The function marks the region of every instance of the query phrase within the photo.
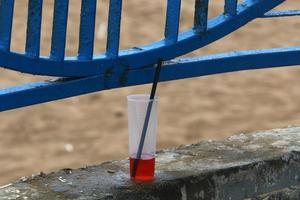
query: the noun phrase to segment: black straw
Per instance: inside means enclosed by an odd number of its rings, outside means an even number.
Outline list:
[[[134,163],[132,171],[132,177],[135,177],[136,175],[137,170],[139,162],[139,161],[141,158],[143,148],[147,130],[151,113],[152,107],[154,101],[157,85],[159,80],[160,72],[162,64],[162,60],[159,60],[155,71],[155,74],[152,87],[150,96],[150,100],[148,104],[146,114],[141,136],[137,154],[136,159],[134,159]]]

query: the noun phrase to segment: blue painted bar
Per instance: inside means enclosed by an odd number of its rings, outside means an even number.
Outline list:
[[[283,11],[272,11],[268,12],[261,17],[263,18],[270,18],[281,17],[285,17],[300,16],[300,10],[287,10]]]
[[[181,4],[181,0],[168,0],[167,7],[167,12],[165,30],[165,38],[167,42],[171,43],[175,43],[178,41],[179,25],[180,16]]]
[[[65,54],[66,38],[67,26],[68,14],[69,0],[55,0],[54,7],[53,22],[52,33],[51,50],[50,57],[51,59],[60,61],[64,60]]]
[[[91,60],[93,57],[94,45],[95,25],[96,14],[97,0],[92,0],[86,1],[88,0],[82,0],[81,9],[80,31],[79,36],[79,43],[78,58],[81,60]]]
[[[15,87],[0,90],[0,111],[8,110],[31,105],[70,97],[109,89],[143,84],[152,83],[155,70],[154,65],[149,67],[136,70],[125,71],[122,73],[115,73],[108,75],[104,75],[73,79],[75,78],[60,79],[56,81],[45,81],[27,84]],[[173,61],[162,66],[160,76],[160,81],[167,81],[216,74],[239,71],[276,67],[291,66],[300,64],[300,47],[294,47],[292,48],[285,48],[232,52],[206,56],[190,59],[190,58]]]
[[[26,43],[26,47],[25,49],[26,55],[37,58],[40,54],[40,48],[41,30],[42,16],[43,0],[29,0],[28,5],[28,15],[27,26]]]
[[[201,33],[206,31],[207,30],[208,12],[208,8],[209,0],[196,0],[195,5],[194,22],[194,29],[197,33]]]
[[[224,13],[229,15],[234,16],[237,14],[237,7],[238,1],[236,0],[225,0],[225,4]]]
[[[119,53],[120,33],[121,20],[122,10],[122,0],[110,0],[109,12],[108,23],[108,33],[107,40],[106,55],[109,57],[113,57],[113,58],[117,57]]]
[[[137,69],[154,64],[160,59],[165,60],[169,60],[205,46],[229,34],[255,19],[262,16],[265,13],[285,1],[283,0],[262,0],[258,1],[248,0],[242,5],[238,5],[238,12],[236,16],[230,17],[224,16],[223,14],[208,21],[208,31],[204,34],[199,34],[192,30],[180,33],[178,37],[178,42],[174,44],[166,44],[165,40],[157,42],[141,47],[142,51],[138,48],[129,49],[120,51],[118,59],[122,61],[127,69]],[[78,60],[78,56],[66,58],[63,62],[49,59],[46,57],[42,57],[38,59],[32,59],[29,57],[25,57],[21,54],[4,52],[0,50],[0,66],[22,72],[41,75],[55,76],[74,77],[90,76],[103,74],[113,66],[116,64],[116,58],[108,57],[104,54],[100,55],[94,55],[94,59],[91,61],[84,61]]]
[[[0,3],[0,49],[5,51],[9,51],[10,50],[11,38],[12,28],[13,16],[14,4],[14,0],[1,0]]]

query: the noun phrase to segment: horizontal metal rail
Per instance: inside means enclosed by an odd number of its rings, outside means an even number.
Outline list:
[[[32,83],[10,88],[0,90],[0,111],[8,110],[31,105],[41,103],[57,100],[79,95],[115,88],[151,83],[153,78],[152,74],[156,71],[154,66],[150,66],[145,68],[130,70],[125,68],[121,71],[117,72],[108,72],[102,75],[80,78],[66,78],[53,81],[44,81]],[[290,48],[285,48],[258,50],[232,52],[201,57],[189,59],[181,59],[165,63],[162,67],[161,72],[160,81],[167,81],[216,74],[238,71],[287,66],[300,65],[300,47],[292,47]]]

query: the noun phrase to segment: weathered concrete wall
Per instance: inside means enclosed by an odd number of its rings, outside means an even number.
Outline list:
[[[93,166],[76,170],[66,169],[46,175],[42,173],[36,176],[23,178],[17,182],[0,188],[0,198],[5,200],[12,199],[51,200],[55,199],[98,200],[122,199],[139,200],[203,200],[245,199],[252,200],[286,200],[291,199],[300,200],[300,126],[287,128],[233,136],[224,141],[206,141],[196,144],[183,146],[158,152],[156,179],[153,183],[138,184],[131,181],[128,177],[128,160],[106,162],[98,166]]]

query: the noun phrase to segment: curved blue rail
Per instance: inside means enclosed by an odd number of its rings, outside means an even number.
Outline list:
[[[168,0],[165,33],[165,39],[152,44],[119,51],[122,0],[110,0],[108,35],[106,52],[100,55],[93,55],[95,21],[97,0],[82,0],[78,55],[74,57],[65,57],[66,28],[68,20],[66,14],[68,10],[69,0],[55,0],[51,52],[47,58],[39,56],[40,42],[40,32],[43,0],[29,0],[25,54],[11,53],[10,48],[14,0],[0,0],[0,66],[10,69],[31,74],[66,77],[50,81],[41,81],[13,87],[0,90],[0,111],[12,109],[65,98],[109,89],[151,83],[155,69],[155,64],[159,60],[165,61],[162,67],[160,81],[166,81],[246,70],[300,65],[300,47],[242,51],[238,51],[192,58],[170,60],[205,46],[227,35],[253,20],[257,18],[268,18],[300,15],[299,10],[289,11],[270,11],[275,7],[286,0],[246,0],[238,5],[236,0],[225,0],[224,13],[207,21],[209,0],[196,0],[195,8],[194,27],[186,32],[179,33],[179,24],[181,0]]]
[[[52,81],[42,81],[5,89],[0,91],[0,111],[8,110],[31,105],[70,97],[99,91],[104,90],[123,87],[151,83],[155,69],[153,65],[146,68],[136,69],[131,69],[123,73],[114,73],[107,75],[100,75],[82,78],[65,78]],[[190,59],[183,59],[165,63],[162,67],[160,78],[161,81],[167,81],[209,75],[229,72],[267,68],[300,65],[300,47],[292,47],[290,48],[285,48],[245,51],[233,52],[213,55]]]
[[[195,20],[195,24],[194,28],[186,32],[181,33],[177,36],[178,30],[180,1],[176,0],[178,4],[169,2],[168,7],[166,29],[166,39],[149,45],[121,51],[119,51],[119,42],[121,11],[122,1],[118,0],[111,0],[108,34],[108,43],[107,52],[101,55],[92,55],[93,34],[86,35],[94,31],[94,21],[92,20],[90,31],[84,31],[84,27],[87,27],[87,19],[94,19],[96,12],[87,12],[95,10],[96,3],[90,4],[83,3],[81,23],[81,39],[79,52],[79,56],[75,57],[64,58],[65,41],[65,37],[67,18],[66,14],[68,6],[68,0],[56,0],[53,27],[51,56],[47,57],[38,57],[39,37],[33,37],[40,34],[35,28],[40,25],[40,21],[33,20],[40,16],[41,12],[34,12],[28,18],[28,29],[27,33],[35,33],[27,35],[27,44],[29,50],[23,54],[13,53],[2,47],[0,41],[0,66],[10,69],[26,73],[41,75],[68,77],[78,77],[99,75],[104,74],[108,71],[117,71],[127,69],[137,69],[146,67],[155,63],[160,59],[166,61],[180,56],[209,44],[225,36],[238,29],[249,22],[264,15],[265,13],[285,1],[283,0],[247,0],[240,5],[236,5],[237,0],[227,0],[224,13],[207,22],[208,0],[196,0]],[[42,0],[31,0],[32,6],[37,5],[41,5]],[[90,44],[90,48],[83,48]],[[87,41],[85,44],[81,41]],[[88,13],[89,17],[85,16]],[[6,2],[7,0],[1,1]]]

